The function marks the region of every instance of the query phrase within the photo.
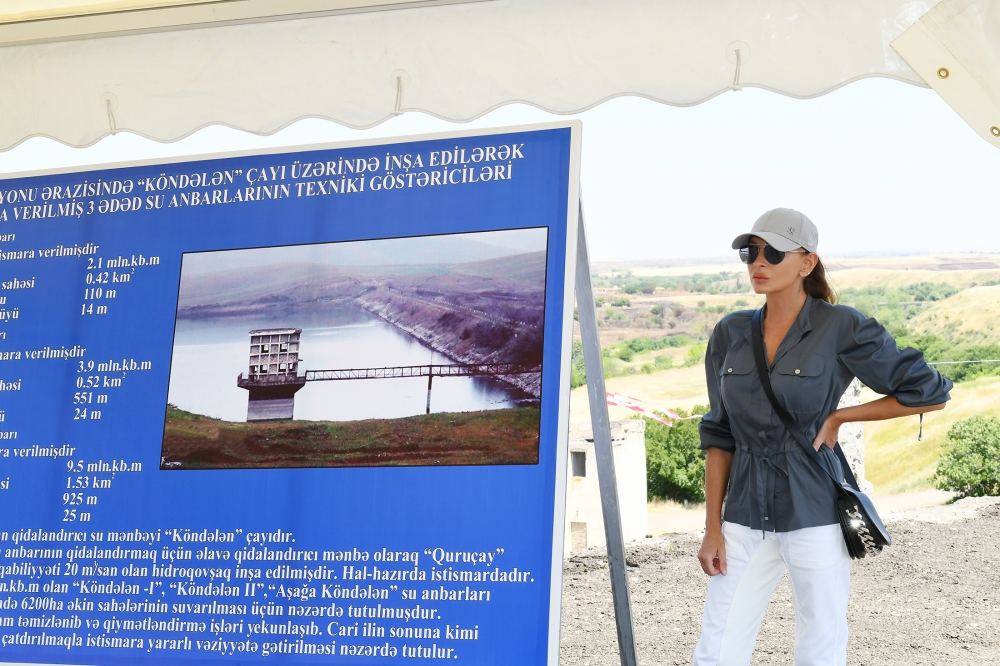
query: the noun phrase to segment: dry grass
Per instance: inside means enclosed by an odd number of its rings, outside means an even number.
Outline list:
[[[186,412],[170,406],[167,414],[162,452],[164,469],[206,469],[373,466],[536,464],[538,459],[539,408],[531,406],[474,412],[443,413],[392,419],[372,419],[340,422],[320,421],[284,421],[249,423],[233,423]]]
[[[968,288],[948,298],[930,305],[910,321],[909,326],[916,333],[927,333],[939,335],[950,340],[968,342],[1000,342],[1000,285],[993,286],[980,286]]]
[[[606,387],[609,392],[617,392],[643,401],[649,408],[662,409],[690,408],[708,402],[703,364],[698,364],[684,368],[674,368],[650,374],[641,374],[606,379]],[[585,385],[571,391],[570,426],[587,430],[590,426],[590,409]],[[631,418],[635,413],[626,408],[609,406],[609,415],[612,420]]]
[[[951,393],[952,399],[945,410],[924,415],[923,441],[917,442],[919,420],[916,416],[888,421],[865,424],[866,450],[866,475],[880,493],[896,493],[929,487],[940,456],[947,442],[947,431],[955,422],[977,415],[1000,417],[1000,377],[981,378],[957,384]],[[876,397],[874,393],[866,392],[864,401]]]

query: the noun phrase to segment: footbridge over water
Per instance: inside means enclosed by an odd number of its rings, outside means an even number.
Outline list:
[[[286,420],[293,418],[294,394],[308,382],[319,381],[338,381],[427,377],[427,396],[425,413],[430,414],[433,379],[437,377],[499,377],[522,374],[532,374],[541,372],[541,365],[504,362],[490,363],[471,363],[435,364],[313,370],[296,370],[275,374],[238,374],[237,385],[249,391],[247,421]]]

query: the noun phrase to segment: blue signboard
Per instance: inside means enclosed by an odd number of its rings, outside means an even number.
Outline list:
[[[309,664],[554,664],[557,659],[573,268],[578,192],[579,126],[564,124],[108,168],[0,179],[0,661],[71,664],[278,663]]]

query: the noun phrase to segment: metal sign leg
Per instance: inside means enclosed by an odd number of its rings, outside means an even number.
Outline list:
[[[584,225],[583,207],[581,201],[578,228],[576,279],[576,295],[587,379],[587,383],[600,490],[619,646],[622,666],[638,666],[628,584],[625,567],[625,556],[606,395],[589,262]]]

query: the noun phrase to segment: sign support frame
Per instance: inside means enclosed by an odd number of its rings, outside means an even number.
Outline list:
[[[582,196],[578,207],[577,248],[575,288],[587,380],[587,386],[600,493],[615,614],[618,642],[622,666],[638,666],[639,662],[635,644],[629,588],[626,572],[624,545],[608,412],[602,362],[585,229]]]

